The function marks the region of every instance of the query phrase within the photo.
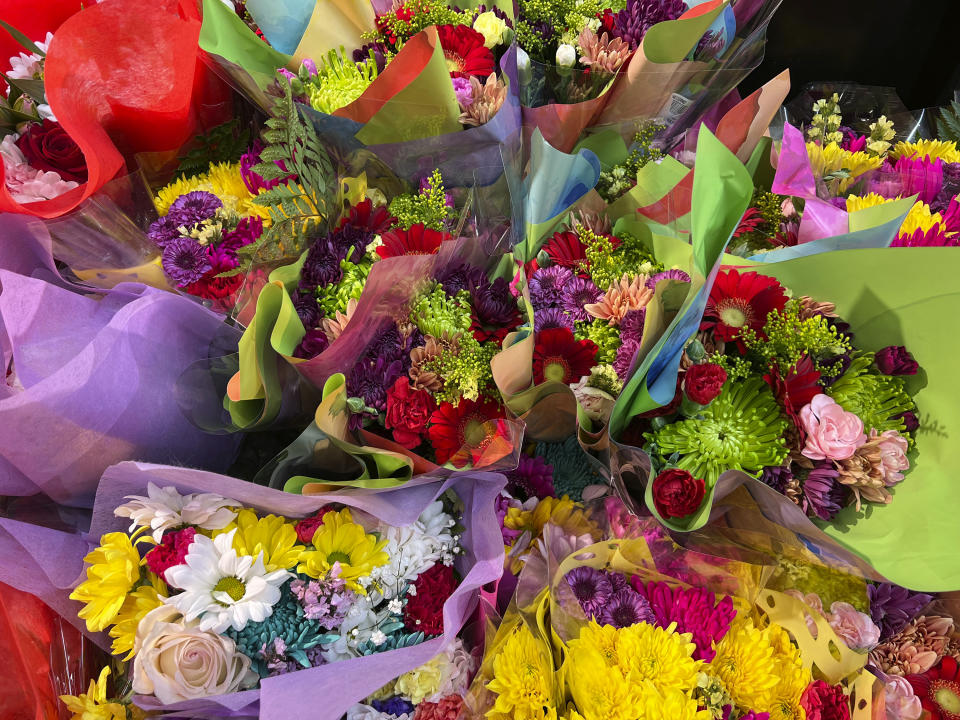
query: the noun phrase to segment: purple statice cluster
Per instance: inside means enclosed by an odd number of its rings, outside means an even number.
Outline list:
[[[654,624],[655,616],[650,604],[644,596],[633,588],[625,576],[619,573],[587,567],[579,567],[567,573],[565,579],[586,616],[604,625],[610,625],[619,629],[642,623]]]
[[[311,579],[297,579],[290,582],[290,591],[300,604],[307,619],[314,620],[324,628],[332,630],[340,626],[346,617],[348,611],[358,598],[355,592],[346,588],[346,584],[339,576],[340,570],[339,563],[335,563],[327,577],[319,580]]]

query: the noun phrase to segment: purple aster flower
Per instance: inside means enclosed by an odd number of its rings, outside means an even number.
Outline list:
[[[676,621],[678,633],[691,633],[693,642],[698,646],[693,658],[710,662],[715,656],[714,645],[722,640],[726,634],[736,614],[731,597],[725,595],[718,603],[715,594],[702,588],[672,588],[664,582],[651,582],[644,585],[636,576],[630,579],[633,588],[647,599],[655,617],[656,626],[665,628]]]
[[[584,308],[586,304],[598,303],[603,294],[591,280],[574,275],[572,281],[562,287],[561,305],[564,310],[569,313],[574,321],[590,321],[591,317]]]
[[[803,497],[802,507],[804,511],[815,515],[822,520],[831,520],[842,508],[846,503],[849,497],[849,489],[837,481],[839,473],[830,463],[819,463],[809,474],[803,484]]]
[[[649,602],[641,595],[629,587],[613,593],[609,600],[601,607],[599,622],[606,625],[610,625],[616,628],[623,628],[642,623],[654,624],[655,618]]]
[[[471,284],[479,284],[486,278],[486,274],[482,269],[466,264],[462,264],[455,267],[449,268],[437,276],[436,280],[443,288],[446,293],[452,297],[462,290],[468,290]]]
[[[610,580],[605,572],[589,567],[578,567],[567,573],[565,579],[573,592],[585,614],[589,618],[599,615],[605,604],[609,601],[613,591]]]
[[[339,282],[342,277],[341,259],[335,251],[332,240],[328,237],[316,240],[308,252],[301,270],[300,287],[304,289],[313,289],[319,287],[325,287]]]
[[[181,225],[192,225],[213,217],[222,205],[222,201],[214,194],[204,191],[192,191],[177,198],[169,207],[168,215],[173,215],[180,220]]]
[[[566,328],[572,331],[575,329],[573,317],[560,308],[555,308],[551,307],[540,311],[535,314],[535,332],[540,333],[542,330],[554,328]]]
[[[323,314],[317,302],[316,296],[311,292],[306,292],[299,290],[295,292],[292,299],[297,314],[306,329],[313,329],[320,325]]]
[[[326,334],[323,330],[317,329],[310,329],[305,335],[294,351],[293,357],[309,360],[319,355],[329,347],[330,343]]]
[[[640,341],[631,337],[624,339],[617,351],[616,357],[613,363],[613,367],[621,381],[626,382],[631,367],[640,345]]]
[[[412,715],[416,707],[410,702],[399,696],[395,696],[384,700],[373,700],[370,705],[379,712],[395,716],[399,716],[405,714]]]
[[[870,614],[873,621],[881,630],[881,642],[889,639],[898,633],[931,602],[932,596],[922,593],[916,593],[894,584],[884,582],[879,584],[867,586],[868,596],[870,603]]]
[[[573,272],[568,268],[557,265],[544,268],[538,268],[532,276],[529,282],[529,294],[535,310],[539,310],[543,308],[560,306],[564,287],[573,279]]]
[[[689,283],[690,279],[689,275],[684,271],[677,269],[672,269],[652,275],[647,281],[645,286],[650,289],[655,290],[657,283],[663,280],[676,280]]]
[[[183,224],[179,217],[168,214],[167,215],[153,222],[148,228],[147,235],[156,245],[162,249],[167,243],[176,238],[182,236],[179,229]]]
[[[202,278],[212,267],[207,256],[206,249],[191,237],[178,237],[168,242],[162,252],[162,266],[165,273],[175,281],[179,287],[184,287]]]
[[[507,490],[515,497],[524,501],[532,497],[543,498],[556,496],[553,481],[553,466],[549,464],[541,457],[520,456],[517,468],[507,473]]]
[[[622,341],[629,339],[634,340],[639,343],[642,339],[644,327],[646,309],[642,308],[637,310],[629,310],[621,321],[620,326],[620,335]]]
[[[686,4],[681,0],[627,0],[625,9],[614,14],[613,19],[612,36],[621,38],[630,45],[632,50],[636,50],[649,28],[660,22],[678,19],[687,9]]]
[[[759,479],[761,482],[782,494],[784,493],[787,483],[793,478],[793,474],[789,464],[781,466],[772,466],[764,467]]]
[[[229,249],[235,251],[244,246],[251,244],[261,237],[263,229],[263,220],[258,217],[244,217],[239,222],[237,226],[234,230],[224,232],[222,240],[219,245]]]
[[[483,275],[477,278],[471,277],[468,283],[467,289],[470,293],[474,318],[483,326],[501,328],[512,328],[516,323],[518,313],[516,305],[516,301],[510,291],[508,282],[502,278],[496,278],[492,283]]]

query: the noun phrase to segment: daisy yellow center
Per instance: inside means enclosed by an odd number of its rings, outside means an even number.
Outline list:
[[[570,374],[570,368],[568,362],[562,356],[549,357],[545,362],[543,370],[545,379],[557,382],[565,382],[565,378]]]
[[[327,557],[328,562],[332,565],[334,562],[338,562],[342,564],[348,564],[350,561],[350,557],[347,553],[340,551],[334,551],[329,553]]]
[[[470,418],[464,423],[463,430],[463,436],[466,443],[471,446],[478,446],[486,436],[486,431],[484,427],[485,421],[478,418]]]
[[[934,681],[931,688],[931,693],[934,699],[942,709],[952,716],[960,715],[960,685],[950,682],[946,682],[942,681]]]
[[[448,72],[461,72],[463,69],[463,64],[462,59],[455,55],[451,54],[445,54],[445,61]]]
[[[245,586],[243,582],[234,577],[224,577],[219,580],[217,584],[213,587],[214,592],[225,592],[233,601],[239,601],[244,597],[245,591]]]

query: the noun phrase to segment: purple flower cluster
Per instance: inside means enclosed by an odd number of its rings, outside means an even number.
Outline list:
[[[541,457],[530,457],[521,455],[519,460],[517,468],[507,473],[507,490],[515,497],[522,501],[535,497],[540,498],[555,497],[555,490],[553,480],[553,466],[548,463]]]
[[[379,712],[396,717],[403,715],[412,715],[415,710],[415,706],[409,701],[399,696],[394,696],[383,700],[373,700],[370,705]]]
[[[932,600],[932,596],[922,593],[916,593],[894,584],[884,582],[879,584],[867,586],[871,618],[881,631],[880,642],[886,641],[902,630]]]
[[[562,304],[563,292],[566,285],[571,282],[574,276],[570,269],[559,265],[554,265],[544,268],[538,268],[531,276],[528,287],[531,301],[536,311],[550,307],[558,307]]]
[[[831,520],[848,502],[850,491],[846,486],[838,482],[839,473],[830,462],[819,462],[810,472],[803,484],[803,496],[802,509],[806,512],[811,511],[819,518],[826,521]]]
[[[340,626],[345,618],[348,610],[357,600],[356,592],[347,589],[344,581],[339,578],[339,567],[335,562],[335,569],[331,571],[329,577],[321,580],[306,580],[298,579],[291,581],[290,589],[302,607],[306,618],[317,621],[324,628],[332,630]]]
[[[175,281],[179,287],[184,287],[201,279],[212,267],[207,254],[207,250],[191,237],[177,237],[168,241],[163,248],[161,260],[165,273]]]
[[[632,50],[636,50],[648,30],[654,25],[661,22],[679,18],[688,8],[682,0],[627,0],[625,9],[613,14],[612,36],[621,38],[629,44]]]
[[[272,644],[263,643],[259,652],[265,663],[269,676],[273,677],[297,671],[303,668],[287,655],[287,647],[282,638],[275,637]],[[310,667],[317,667],[325,662],[322,656],[322,649],[319,645],[306,651],[306,657]]]
[[[484,326],[505,327],[510,327],[517,313],[516,306],[516,301],[510,292],[509,284],[502,278],[497,278],[492,282],[487,278],[485,273],[480,272],[469,277],[466,288],[470,294],[470,301],[474,317],[479,324]]]
[[[690,279],[689,275],[684,271],[677,269],[671,269],[652,275],[646,282],[645,286],[650,289],[655,290],[658,283],[664,280],[677,280],[682,282],[689,283]]]
[[[636,578],[632,578],[631,583],[634,589],[646,599],[655,617],[655,624],[664,628],[675,622],[679,633],[691,633],[693,641],[697,647],[694,657],[699,660],[712,661],[715,656],[714,646],[726,635],[736,614],[732,600],[729,596],[724,596],[718,603],[715,594],[701,588],[672,588],[664,582],[650,582],[645,585]]]
[[[603,294],[590,279],[584,278],[574,275],[572,279],[563,286],[560,305],[570,315],[571,321],[590,321],[591,317],[584,308],[585,305],[599,302]]]
[[[566,574],[565,579],[587,617],[596,619],[599,623],[612,626],[618,629],[641,623],[654,623],[655,617],[650,604],[644,596],[633,589],[622,574],[588,567],[578,567]]]

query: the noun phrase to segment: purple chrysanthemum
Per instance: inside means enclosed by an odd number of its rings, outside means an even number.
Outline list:
[[[533,274],[529,282],[529,289],[530,299],[536,311],[549,307],[560,306],[564,287],[573,279],[573,272],[568,268],[557,265],[544,268],[538,268]]]
[[[524,501],[532,497],[542,498],[547,497],[555,497],[555,491],[553,481],[553,466],[548,463],[541,457],[520,456],[517,468],[507,473],[507,489],[512,495],[520,500]]]
[[[470,283],[479,283],[486,276],[482,269],[466,264],[462,264],[448,269],[436,277],[437,281],[443,288],[447,295],[452,297],[462,290],[467,290]]]
[[[470,278],[467,287],[471,297],[470,302],[473,311],[473,315],[481,325],[500,328],[509,327],[514,324],[518,313],[516,306],[516,301],[510,291],[509,284],[502,278],[497,278],[491,283],[484,275],[479,278]]]
[[[320,287],[325,287],[339,282],[342,276],[341,260],[334,251],[330,237],[316,240],[308,252],[301,270],[300,289],[314,289]]]
[[[681,0],[627,0],[625,9],[614,14],[612,33],[614,37],[619,37],[629,44],[632,50],[636,50],[648,30],[657,23],[677,19],[687,10],[687,5]]]
[[[574,275],[572,280],[562,288],[561,303],[562,308],[569,313],[573,321],[589,321],[591,317],[584,308],[586,304],[598,303],[603,294],[591,280]]]
[[[535,313],[535,332],[539,333],[543,330],[553,328],[566,328],[572,331],[575,329],[573,317],[564,312],[562,308],[548,308]]]
[[[642,308],[637,310],[629,310],[621,321],[620,326],[620,336],[622,341],[629,339],[639,343],[642,339],[644,327],[646,309]]]
[[[781,466],[772,466],[764,467],[759,479],[763,483],[782,494],[785,490],[788,482],[793,478],[793,474],[789,464]]]
[[[585,614],[589,618],[599,615],[606,603],[610,600],[613,590],[610,580],[605,572],[589,567],[578,567],[567,573],[565,579],[573,592]]]
[[[348,396],[362,398],[366,404],[380,412],[384,412],[386,408],[387,389],[392,386],[398,377],[404,373],[401,360],[381,357],[375,359],[365,358],[355,364],[347,381],[347,390]],[[351,419],[356,418],[359,424],[360,416],[354,415]]]
[[[328,348],[330,343],[328,338],[324,331],[319,329],[310,329],[305,335],[294,351],[293,356],[295,357],[309,360],[319,355]]]
[[[881,630],[880,642],[886,641],[901,631],[932,600],[932,596],[922,593],[916,593],[894,584],[884,582],[879,584],[867,586],[868,596],[870,603],[870,615],[874,622]]]
[[[163,217],[153,222],[149,227],[147,233],[148,237],[161,249],[165,247],[167,243],[176,238],[181,236],[180,228],[183,224],[177,216],[168,214]]]
[[[191,191],[177,198],[169,207],[168,215],[172,215],[179,220],[181,224],[191,225],[213,217],[222,205],[222,201],[212,193],[204,191]]]
[[[655,290],[657,283],[663,280],[676,280],[690,283],[690,276],[685,272],[678,269],[672,269],[652,275],[646,282],[646,287]]]
[[[162,266],[165,273],[175,281],[179,287],[184,287],[202,278],[212,267],[207,256],[206,249],[191,237],[178,237],[168,242],[164,248],[162,255]]]
[[[616,628],[623,628],[642,623],[654,624],[655,618],[649,602],[641,595],[631,588],[624,588],[613,593],[609,600],[602,606],[599,621],[603,624],[612,626]]]
[[[390,325],[372,340],[365,353],[366,358],[374,361],[378,358],[383,358],[390,361],[399,360],[404,363],[403,372],[407,372],[409,368],[409,353],[414,345],[412,337],[403,338],[395,325]]]
[[[822,520],[831,520],[842,508],[849,498],[849,488],[836,481],[840,473],[829,463],[819,463],[809,474],[803,484],[803,508],[805,512],[811,512]]]
[[[691,633],[693,642],[698,646],[693,658],[709,662],[715,657],[714,645],[725,637],[736,614],[731,597],[725,596],[717,603],[715,594],[701,588],[672,588],[664,582],[651,582],[644,585],[636,576],[630,579],[633,588],[647,599],[655,617],[656,626],[665,628],[676,621],[678,633]]]
[[[342,225],[328,235],[330,242],[329,246],[332,250],[341,260],[346,259],[357,264],[361,257],[365,254],[367,246],[373,239],[374,235],[370,231],[347,222]]]
[[[373,700],[370,705],[378,712],[394,716],[407,715],[412,715],[415,709],[414,705],[409,701],[399,696],[395,696],[384,700]]]
[[[640,341],[631,337],[623,340],[617,351],[613,366],[620,380],[626,382],[631,367],[634,359],[640,346]]]
[[[244,217],[239,222],[234,230],[224,232],[220,246],[235,251],[242,247],[251,244],[261,237],[263,229],[263,220],[258,217]]]
[[[293,296],[292,300],[297,314],[306,329],[313,329],[320,325],[323,314],[317,302],[316,296],[311,292],[298,291]]]
[[[386,66],[386,49],[384,45],[378,42],[371,42],[353,51],[352,58],[355,63],[369,62],[371,59],[371,50],[373,59],[379,73],[383,72]]]
[[[608,576],[611,581],[611,584],[614,592],[616,592],[631,587],[629,581],[626,576],[618,572],[611,572],[607,571]]]

